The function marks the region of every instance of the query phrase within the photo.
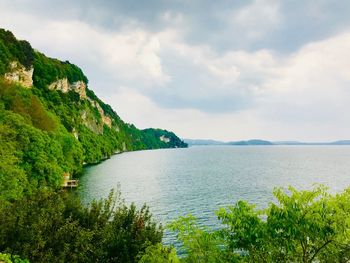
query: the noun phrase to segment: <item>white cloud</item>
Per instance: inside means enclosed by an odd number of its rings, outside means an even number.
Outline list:
[[[258,39],[262,37],[267,33],[279,27],[282,22],[282,16],[280,12],[280,4],[278,0],[254,0],[250,5],[245,6],[238,10],[233,12],[231,17],[229,18],[232,26],[236,28],[240,28],[240,33],[249,39]]]
[[[163,72],[161,63],[161,59],[157,53],[160,49],[160,44],[158,38],[155,36],[150,38],[146,44],[147,45],[142,46],[139,53],[137,55],[137,59],[139,60],[140,64],[144,66],[145,69],[153,78],[159,80],[163,85],[163,82],[167,82],[169,80],[169,76],[166,76]]]
[[[348,106],[350,102],[350,75],[346,72],[350,65],[350,55],[347,51],[350,47],[350,33],[345,33],[326,40],[308,44],[297,52],[286,59],[279,66],[278,71],[279,75],[264,83],[264,93],[261,100],[265,107],[262,106],[262,112],[266,113],[268,118],[275,118],[281,121],[288,122],[299,123],[306,122],[315,124],[338,124],[337,130],[348,126],[347,121],[350,116],[348,112]]]

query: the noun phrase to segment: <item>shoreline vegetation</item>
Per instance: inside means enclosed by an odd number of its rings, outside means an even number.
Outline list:
[[[62,192],[54,192],[42,189],[29,197],[0,206],[0,251],[8,257],[12,255],[33,262],[180,262],[348,262],[350,258],[350,188],[331,196],[325,187],[321,185],[307,191],[299,191],[291,187],[285,191],[277,187],[274,192],[277,202],[272,202],[264,209],[256,209],[254,205],[242,200],[231,206],[221,208],[215,212],[222,226],[219,230],[208,229],[198,224],[195,217],[189,215],[179,218],[165,227],[176,234],[181,246],[178,251],[173,247],[166,246],[161,243],[164,227],[154,221],[146,205],[138,209],[134,204],[125,205],[119,190],[112,191],[108,198],[93,202],[87,206],[83,205],[79,197]]]
[[[278,262],[349,262],[350,256],[350,189],[332,196],[322,185],[309,191],[299,191],[290,187],[287,193],[277,188],[274,193],[278,202],[269,204],[265,210],[258,210],[243,200],[229,207],[219,209],[216,214],[223,227],[219,230],[207,229],[199,225],[193,216],[181,217],[167,226],[162,226],[154,220],[147,206],[137,208],[134,204],[126,205],[123,201],[119,190],[112,191],[108,198],[84,205],[77,195],[69,194],[61,188],[64,175],[78,175],[85,164],[93,164],[118,152],[152,149],[187,147],[186,143],[170,131],[158,129],[137,129],[134,125],[125,123],[110,106],[102,102],[88,87],[88,80],[80,68],[69,62],[50,58],[32,48],[28,41],[18,41],[11,32],[0,29],[0,213],[0,262],[120,262],[124,263],[141,262]],[[180,258],[175,248],[162,245],[162,235],[164,228],[174,231],[182,245]]]

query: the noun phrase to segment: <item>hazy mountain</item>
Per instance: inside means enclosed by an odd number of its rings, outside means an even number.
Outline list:
[[[226,144],[225,142],[213,140],[207,139],[184,139],[183,141],[189,145],[194,145],[192,146],[199,145],[222,145]]]
[[[269,141],[257,139],[251,139],[253,140],[238,141],[228,142],[227,145],[243,145],[241,146],[248,145],[246,146],[253,145],[273,145],[273,143]]]

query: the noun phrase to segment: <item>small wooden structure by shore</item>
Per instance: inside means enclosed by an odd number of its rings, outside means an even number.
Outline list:
[[[64,179],[62,185],[63,188],[77,188],[79,183],[79,181],[75,179],[71,179],[69,173],[64,173],[63,175]]]

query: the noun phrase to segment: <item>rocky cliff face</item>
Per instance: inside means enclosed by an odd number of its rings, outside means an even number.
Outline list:
[[[4,78],[12,82],[16,82],[27,88],[31,88],[33,84],[33,74],[34,70],[33,67],[27,69],[22,65],[16,61],[14,61],[10,63],[10,72],[5,73]]]
[[[102,134],[103,130],[103,125],[107,125],[110,128],[112,128],[112,119],[108,116],[107,116],[98,102],[88,97],[86,93],[86,84],[82,81],[78,81],[70,84],[67,78],[63,78],[52,83],[47,87],[51,90],[56,90],[60,91],[64,93],[68,93],[69,91],[73,91],[79,94],[80,99],[86,99],[90,102],[93,107],[97,109],[101,117],[102,125],[97,121],[89,118],[87,112],[83,112],[81,116],[84,123],[89,129],[98,134]]]
[[[89,98],[88,99],[93,106],[93,107],[97,108],[98,111],[101,116],[103,124],[107,125],[110,129],[112,126],[112,120],[109,116],[105,115],[105,113],[102,108],[99,104],[99,103]]]
[[[110,128],[112,128],[112,119],[106,115],[99,103],[89,98],[86,93],[86,84],[82,81],[78,81],[70,83],[67,78],[62,78],[50,84],[48,87],[51,90],[57,90],[66,93],[73,91],[79,94],[80,99],[86,99],[90,102],[93,107],[97,109],[101,117],[101,123],[90,117],[89,119],[87,112],[83,112],[81,116],[84,124],[92,131],[98,134],[103,134],[103,125],[106,125]],[[5,79],[12,82],[16,82],[27,88],[31,88],[33,85],[33,74],[34,70],[33,67],[27,69],[22,65],[16,61],[14,61],[9,64],[11,71],[4,74]],[[75,134],[75,137],[78,137],[78,134]]]
[[[82,81],[78,81],[70,84],[67,78],[63,78],[56,81],[50,84],[48,88],[51,90],[58,90],[64,93],[68,93],[69,91],[73,91],[79,94],[81,100],[82,99],[86,99],[90,102],[92,106],[96,108],[101,116],[102,122],[102,123],[106,125],[110,128],[112,127],[112,119],[108,116],[107,116],[98,102],[93,100],[86,95],[86,84]],[[86,113],[82,115],[83,120],[89,125],[85,125],[94,131],[100,134],[103,127],[97,127],[98,125],[97,124],[91,125],[91,122],[86,122]]]
[[[82,81],[78,81],[73,83],[69,83],[67,78],[62,78],[64,79],[60,79],[50,84],[48,88],[51,90],[58,90],[64,93],[66,93],[70,91],[71,90],[79,94],[79,95],[81,99],[85,99],[87,98],[86,91],[86,84]]]

